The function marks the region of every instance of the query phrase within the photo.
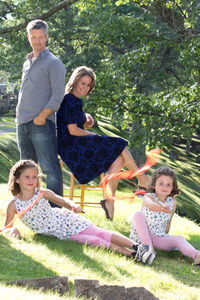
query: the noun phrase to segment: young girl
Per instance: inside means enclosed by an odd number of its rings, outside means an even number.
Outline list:
[[[93,127],[94,120],[89,114],[85,114],[82,107],[82,98],[88,96],[94,88],[96,83],[96,76],[92,69],[85,66],[80,66],[74,70],[66,86],[66,94],[58,112],[57,113],[57,130],[58,152],[60,156],[70,169],[80,184],[85,184],[99,176],[103,172],[107,172],[111,175],[119,171],[125,166],[134,173],[138,168],[134,160],[127,147],[128,142],[123,139],[116,137],[100,136],[86,129]],[[112,199],[105,199],[101,201],[101,205],[105,212],[108,219],[112,220],[114,215],[114,203]],[[138,182],[140,186],[146,188],[149,186],[150,180],[146,175],[143,174],[138,176]],[[114,198],[117,189],[118,179],[108,181],[108,185],[111,194]]]
[[[10,171],[8,187],[14,197],[8,205],[5,226],[11,223],[15,215],[16,214],[24,209],[36,199],[41,191],[44,193],[42,198],[29,210],[22,216],[22,221],[36,233],[56,237],[62,240],[65,239],[69,239],[83,244],[87,243],[96,246],[103,246],[121,253],[127,256],[131,256],[134,258],[138,248],[137,244],[123,235],[98,228],[85,218],[79,214],[75,213],[82,213],[82,208],[74,203],[73,201],[67,200],[48,189],[40,189],[39,173],[39,169],[37,164],[31,160],[21,160],[14,165]],[[68,209],[66,211],[59,208],[51,207],[48,201],[49,200]],[[20,233],[15,227],[10,230],[11,235],[19,238],[21,237]],[[148,251],[145,252],[144,257],[149,256]]]
[[[142,210],[134,213],[132,220],[131,231],[130,238],[137,242],[141,243],[142,242],[150,247],[152,254],[147,262],[147,263],[151,264],[155,257],[155,252],[153,248],[170,251],[177,248],[181,251],[183,255],[187,256],[193,259],[196,265],[200,264],[200,251],[196,250],[192,245],[185,240],[183,236],[171,236],[168,234],[170,227],[171,221],[176,209],[176,201],[173,196],[180,194],[179,193],[176,176],[174,172],[169,167],[160,167],[153,174],[151,184],[149,190],[151,192],[145,195],[142,206]]]

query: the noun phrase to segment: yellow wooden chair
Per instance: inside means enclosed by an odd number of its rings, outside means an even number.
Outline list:
[[[70,177],[70,181],[69,194],[66,194],[66,190],[68,189],[64,189],[64,197],[69,197],[70,200],[74,200],[74,198],[77,199],[77,198],[81,200],[79,201],[75,201],[78,205],[79,203],[82,208],[85,206],[90,207],[90,206],[97,207],[101,207],[100,202],[91,201],[85,201],[85,191],[98,191],[102,192],[103,196],[102,200],[103,199],[105,198],[104,191],[104,189],[98,185],[79,184],[76,183],[76,180],[74,174],[72,173]],[[75,195],[75,188],[76,188],[80,189],[80,193]],[[101,173],[100,175],[100,179],[101,181],[104,177],[104,173]],[[64,163],[62,160],[61,163],[61,167],[62,169]]]

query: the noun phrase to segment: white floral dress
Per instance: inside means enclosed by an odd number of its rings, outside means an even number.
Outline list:
[[[36,233],[56,237],[61,240],[66,239],[70,239],[71,235],[77,234],[84,230],[92,224],[91,222],[82,216],[71,211],[66,209],[56,208],[51,207],[48,201],[42,197],[29,211],[27,211],[24,215],[21,220]],[[23,201],[14,196],[14,200],[18,212],[26,207],[32,202],[36,199],[40,191],[36,188],[35,194],[33,198],[27,201]]]
[[[156,212],[149,209],[145,207],[141,209],[145,216],[146,221],[151,234],[159,236],[165,236],[169,235],[166,232],[167,226],[171,218],[172,214],[173,213]],[[164,203],[158,199],[158,198],[154,192],[153,196],[156,202],[160,203],[162,205],[168,205],[171,211],[172,212],[173,208],[173,197],[168,196],[167,199]],[[133,222],[131,225],[131,229],[130,238],[139,243],[141,243],[140,237],[134,227]]]

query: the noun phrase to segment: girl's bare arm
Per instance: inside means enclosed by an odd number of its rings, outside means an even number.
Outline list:
[[[14,218],[16,213],[17,213],[16,207],[13,199],[8,205],[6,215],[5,225],[4,223],[5,227],[6,226],[11,223]],[[12,227],[11,225],[10,227]]]
[[[73,211],[73,212],[78,213],[83,212],[82,207],[81,207],[70,200],[60,196],[54,193],[53,191],[49,190],[45,189],[47,190],[43,190],[44,192],[44,196],[46,199],[51,201],[58,205],[59,205]]]
[[[172,219],[176,210],[177,203],[175,199],[173,199],[173,206],[172,215],[170,220],[168,224],[166,229],[166,233],[168,233],[170,229]]]
[[[163,205],[155,200],[152,194],[148,193],[149,194],[145,195],[143,200],[142,207],[145,207],[153,211],[160,212],[169,213],[171,212],[169,206],[166,206],[164,202]]]
[[[13,227],[13,225],[12,221],[14,220],[15,214],[17,214],[16,206],[15,205],[14,200],[12,200],[8,205],[6,215],[5,226],[8,226],[8,228],[2,232],[7,233],[11,236],[13,236],[17,238],[21,238],[21,235],[18,229]],[[11,224],[10,225],[10,226],[7,225]]]

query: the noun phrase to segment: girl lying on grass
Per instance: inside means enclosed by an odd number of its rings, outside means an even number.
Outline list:
[[[151,179],[151,184],[149,188],[150,193],[146,194],[143,199],[142,210],[138,211],[133,214],[130,238],[139,243],[144,243],[143,248],[147,247],[153,253],[149,257],[146,263],[151,264],[156,256],[154,249],[157,249],[169,251],[176,249],[180,250],[182,254],[193,259],[195,265],[200,265],[200,251],[196,249],[180,235],[172,236],[168,234],[170,227],[172,218],[176,210],[176,201],[174,196],[179,194],[176,176],[173,170],[167,167],[161,167],[154,172]]]
[[[56,237],[61,240],[68,239],[84,244],[86,243],[95,246],[103,246],[107,248],[112,249],[127,256],[135,258],[136,254],[139,253],[141,254],[136,256],[145,263],[150,254],[147,248],[145,252],[141,250],[143,249],[130,239],[118,233],[101,229],[97,227],[81,215],[79,213],[83,212],[81,207],[77,205],[73,202],[55,194],[53,191],[46,189],[40,189],[39,168],[37,164],[31,160],[21,160],[14,165],[10,171],[8,187],[14,197],[8,205],[5,226],[11,227],[10,230],[10,234],[18,238],[22,238],[18,229],[12,227],[12,221],[17,213],[25,209],[35,200],[42,191],[43,195],[37,203],[22,216],[22,221],[36,233]],[[65,210],[50,206],[48,200],[53,202],[68,209]]]

